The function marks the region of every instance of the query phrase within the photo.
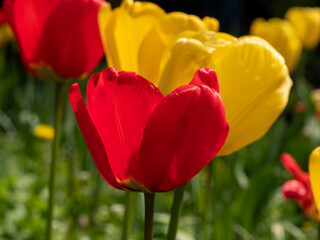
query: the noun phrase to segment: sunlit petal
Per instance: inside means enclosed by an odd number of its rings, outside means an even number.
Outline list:
[[[250,30],[250,34],[261,37],[269,42],[285,59],[287,66],[292,73],[297,64],[301,54],[302,49],[302,45],[298,36],[292,25],[288,21],[278,18],[272,18],[267,21],[261,18],[259,18],[254,20],[251,26]]]
[[[314,149],[309,158],[309,172],[312,190],[316,204],[317,208],[320,209],[320,147],[316,147],[318,148]]]
[[[110,11],[107,6],[99,11],[99,18],[100,30],[107,56],[109,66],[114,67],[118,70],[133,71],[138,72],[138,64],[137,66],[138,52],[139,48],[143,39],[154,23],[160,19],[164,15],[164,11],[155,4],[147,2],[135,2],[132,0],[124,0],[119,7],[112,11],[112,15],[110,18]]]

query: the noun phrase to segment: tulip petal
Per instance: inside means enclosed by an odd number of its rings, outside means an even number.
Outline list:
[[[139,48],[143,39],[154,23],[160,19],[165,13],[162,9],[155,4],[147,2],[135,2],[132,0],[124,0],[119,8],[115,9],[112,13],[111,20],[108,22],[108,13],[105,9],[99,13],[99,20],[101,35],[103,40],[109,66],[114,67],[119,70],[131,71],[138,72],[138,68],[137,61]]]
[[[228,155],[240,149],[262,137],[284,109],[287,103],[292,83],[282,56],[277,52],[265,41],[257,37],[242,37],[237,41],[220,48],[218,52],[213,52],[213,64],[208,66],[216,71],[219,80],[220,94],[225,106],[227,119],[230,126],[230,131],[228,138],[219,155]]]
[[[167,47],[175,40],[177,35],[182,32],[186,30],[191,30],[195,31],[204,30],[206,26],[199,17],[193,15],[189,15],[181,12],[173,12],[168,14],[155,24],[150,30],[145,37],[141,44],[139,55],[139,73],[157,86],[160,80],[160,76],[159,75],[161,72],[159,68],[161,61],[163,55]]]
[[[164,54],[161,64],[160,72],[162,72],[161,79],[159,83],[159,89],[166,95],[179,86],[188,84],[194,73],[199,69],[209,64],[211,59],[211,55],[217,46],[217,41],[215,33],[210,31],[203,30],[195,33],[188,37],[180,38],[176,41],[168,48]]]
[[[221,47],[222,47],[235,42],[238,41],[236,40],[238,39],[233,36],[229,34],[221,32],[217,32],[216,34],[218,46]]]
[[[280,158],[282,163],[286,169],[292,173],[296,179],[302,183],[304,183],[306,186],[309,185],[309,175],[300,168],[300,167],[292,157],[287,153],[283,153]]]
[[[309,158],[309,171],[311,184],[312,190],[317,208],[320,209],[320,147],[317,147],[317,148],[313,150]]]
[[[215,18],[206,16],[202,20],[205,26],[205,29],[212,31],[216,31],[215,32],[219,31],[219,21],[216,19]]]
[[[225,114],[223,104],[218,93],[205,85],[196,86],[191,85],[180,87],[164,98],[152,114],[149,119],[145,128],[140,152],[141,160],[141,169],[143,184],[151,191],[161,192],[171,190],[183,184],[189,180],[211,161],[223,145],[228,133],[229,127],[225,120]]]
[[[288,199],[294,198],[295,199],[302,199],[306,196],[307,192],[307,190],[305,186],[300,181],[294,180],[288,180],[282,187],[282,192],[285,198]]]
[[[217,76],[215,72],[212,69],[208,68],[203,68],[201,69],[200,69],[195,73],[193,78],[191,82],[190,81],[190,85],[206,85],[218,92],[219,92],[219,88]]]
[[[77,120],[80,129],[93,159],[102,177],[112,186],[119,189],[124,189],[120,185],[116,180],[111,170],[108,159],[103,144],[99,135],[88,113],[83,100],[79,89],[79,85],[76,83],[71,86],[69,90],[69,97],[72,108]]]
[[[14,1],[10,0],[6,0],[4,3],[4,7],[6,18],[8,22],[13,30],[15,34],[16,39],[19,44],[20,50],[21,55],[22,53],[22,61],[29,61],[35,58],[34,53],[37,45],[37,41],[41,35],[42,31],[45,21],[53,7],[62,0],[43,1],[39,0],[29,0],[31,1],[17,0]],[[23,38],[23,41],[20,39]]]
[[[103,56],[103,49],[99,31],[97,17],[100,6],[106,2],[99,0],[82,1],[74,0],[72,1],[63,1],[57,4],[51,11],[43,27],[42,34],[38,42],[38,53],[34,53],[42,58],[39,59],[45,62],[61,75],[64,76],[78,77],[82,75],[90,73],[98,64]]]
[[[262,18],[257,18],[252,22],[250,29],[250,34],[261,37],[266,40],[284,57],[290,72],[293,72],[297,64],[301,54],[302,48],[301,42],[296,33],[295,30],[289,22],[285,20],[278,18],[272,18],[266,21]]]
[[[158,104],[164,97],[154,85],[138,75],[132,72],[118,72],[112,68],[106,68],[99,76],[95,75],[89,80],[87,88],[87,106],[89,114],[104,144],[107,153],[111,168],[117,180],[126,183],[131,176],[136,182],[140,183],[140,170],[137,166],[139,163],[139,152],[143,134],[143,130],[150,115]]]

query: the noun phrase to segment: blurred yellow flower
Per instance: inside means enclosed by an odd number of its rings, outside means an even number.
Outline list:
[[[51,140],[54,138],[54,131],[53,127],[52,127],[48,125],[43,124],[39,124],[34,128],[34,132],[35,136],[42,139]]]
[[[269,44],[261,38],[249,36],[245,36],[237,39],[225,33],[216,33],[209,31],[202,31],[192,34],[190,32],[184,37],[177,39],[166,51],[162,60],[161,67],[162,76],[159,85],[160,90],[165,94],[178,86],[187,84],[195,70],[204,67],[209,67],[216,71],[219,80],[220,94],[225,105],[227,121],[229,123],[230,129],[227,140],[219,154],[222,155],[228,155],[240,149],[262,137],[268,130],[286,106],[292,84],[287,67],[282,56]]]
[[[261,18],[256,18],[252,23],[250,29],[250,34],[256,36],[260,37],[266,40],[283,56],[288,67],[290,72],[293,72],[299,60],[302,51],[302,47],[301,42],[290,22],[279,18],[272,18],[266,21],[265,19]]]
[[[305,7],[292,7],[286,12],[285,17],[293,26],[305,49],[312,49],[316,47],[319,43],[320,39],[320,8],[318,7],[311,8]]]
[[[309,172],[311,184],[311,186],[313,194],[317,209],[318,217],[317,216],[319,222],[320,219],[320,215],[319,211],[320,207],[320,173],[319,175],[320,169],[320,147],[316,147],[312,152],[309,158]]]
[[[158,5],[148,2],[135,2],[132,0],[123,0],[120,6],[112,11],[109,6],[105,6],[100,9],[99,16],[99,22],[101,35],[107,58],[108,66],[116,68],[118,70],[133,71],[155,83],[159,78],[159,69],[162,56],[165,50],[172,41],[175,40],[178,34],[185,30],[193,30],[195,31],[205,29],[218,31],[219,23],[215,18],[207,17],[201,19],[196,16],[187,14],[180,12],[174,12],[167,14]]]

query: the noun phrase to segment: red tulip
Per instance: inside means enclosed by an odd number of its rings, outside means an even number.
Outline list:
[[[30,73],[43,80],[58,80],[69,78],[76,78],[81,77],[91,72],[97,65],[103,56],[103,49],[98,26],[97,16],[99,8],[106,2],[99,0],[5,0],[4,7],[6,17],[15,35],[19,47],[22,60],[24,64]]]
[[[142,77],[132,72],[118,72],[112,68],[108,68],[99,73],[93,74],[87,85],[87,108],[82,98],[78,84],[73,84],[69,91],[69,98],[80,128],[93,159],[100,173],[109,184],[119,189],[149,192],[160,192],[169,191],[183,184],[189,180],[208,164],[219,151],[226,139],[229,129],[225,116],[224,106],[218,92],[218,84],[215,72],[210,69],[201,69],[197,71],[189,85],[179,87],[165,97],[154,85]]]
[[[307,215],[313,219],[318,220],[318,215],[314,199],[310,181],[309,174],[303,171],[292,157],[287,153],[281,154],[281,160],[285,168],[292,173],[295,179],[293,180],[289,180],[283,184],[282,189],[283,194],[286,199],[291,199],[291,198],[295,199],[299,205]]]

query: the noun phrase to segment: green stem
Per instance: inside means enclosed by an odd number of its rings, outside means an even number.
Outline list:
[[[153,193],[144,193],[145,203],[145,236],[144,240],[153,240],[153,224],[154,206],[154,202],[155,194]]]
[[[318,230],[317,228],[318,232],[317,240],[320,240],[320,222],[317,222]]]
[[[212,171],[212,162],[211,162],[207,165],[206,170],[206,177],[205,196],[205,203],[203,206],[203,239],[206,240],[207,240],[209,236],[208,231],[208,227],[210,224],[210,217],[211,207],[210,209],[211,203],[211,197],[212,179],[213,176]]]
[[[133,195],[134,193],[130,191],[127,191],[126,194],[125,210],[124,219],[123,231],[122,240],[128,240],[130,235],[132,219],[133,198]]]
[[[52,224],[52,222],[55,198],[55,188],[56,168],[56,164],[59,153],[59,149],[61,132],[62,117],[63,109],[63,92],[64,84],[62,83],[57,83],[56,89],[55,110],[55,118],[54,127],[55,133],[52,145],[52,157],[50,165],[49,186],[48,212],[47,215],[47,223],[45,235],[45,240],[51,240]]]
[[[174,192],[174,196],[173,203],[171,209],[171,215],[168,233],[167,238],[167,240],[175,240],[176,238],[177,231],[179,222],[180,215],[182,207],[183,198],[185,189],[185,184],[176,189]]]

